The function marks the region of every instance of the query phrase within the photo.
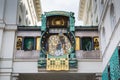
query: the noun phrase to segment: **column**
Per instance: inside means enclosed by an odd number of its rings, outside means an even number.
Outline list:
[[[17,6],[18,2],[17,1],[19,0],[0,0],[0,80],[11,80],[12,77],[11,74],[13,70],[12,71],[13,67],[13,55],[15,47],[15,35],[17,28],[17,24],[16,26],[17,22]]]
[[[3,23],[4,12],[5,4],[5,0],[0,0],[0,24]],[[0,25],[0,27],[1,27],[1,26]]]
[[[14,47],[15,43],[14,45],[15,41],[15,31],[13,30],[7,30],[5,29],[3,33],[1,50],[0,57],[0,80],[10,80],[11,78],[11,74],[13,70],[12,71],[13,67],[13,58],[14,60],[13,56],[14,50],[15,48]]]
[[[3,34],[4,26],[6,25],[0,24],[0,59],[1,57],[1,52],[2,42]]]
[[[0,74],[0,80],[11,80],[11,73],[5,72],[6,73],[3,72],[1,73]],[[4,71],[6,70],[1,70]]]
[[[3,32],[5,25],[4,21],[3,23],[4,12],[5,4],[5,0],[0,0],[0,59],[1,57],[1,48],[2,44]]]

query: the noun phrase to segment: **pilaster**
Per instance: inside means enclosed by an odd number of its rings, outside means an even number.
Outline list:
[[[11,80],[17,80],[14,78],[12,79],[12,75],[11,75],[13,67],[13,55],[15,47],[15,35],[17,28],[17,10],[18,0],[0,0],[0,80],[9,80],[13,79]]]
[[[0,73],[0,80],[11,80],[11,73]]]
[[[6,24],[1,24],[0,22],[0,59],[1,57],[1,49],[2,47],[1,48],[2,45],[3,33],[5,25]]]
[[[15,73],[17,74],[12,74],[12,76],[11,80],[18,80],[18,78],[19,74]]]
[[[3,23],[4,14],[5,6],[5,0],[0,0],[0,26],[1,28],[1,23]]]

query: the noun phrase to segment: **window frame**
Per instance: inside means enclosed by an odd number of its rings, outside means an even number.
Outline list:
[[[36,43],[35,37],[29,36],[25,36],[27,37],[24,37],[23,43],[24,41],[23,46],[23,50],[26,51],[30,51],[35,50],[35,44],[36,46],[35,41]],[[26,49],[25,46],[25,39],[28,38],[33,38],[33,44],[32,49]]]
[[[81,37],[81,50],[85,51],[89,51],[93,50],[93,38],[90,36],[83,36],[85,37]],[[84,50],[83,47],[83,40],[84,38],[88,38],[91,39],[91,50]]]

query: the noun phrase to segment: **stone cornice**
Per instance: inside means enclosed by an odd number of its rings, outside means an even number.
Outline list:
[[[14,31],[18,30],[17,29],[17,25],[15,24],[9,24],[5,25],[5,30]]]
[[[4,29],[5,28],[5,24],[0,24],[0,29]]]

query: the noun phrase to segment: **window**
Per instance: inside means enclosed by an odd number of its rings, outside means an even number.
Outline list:
[[[26,9],[26,15],[28,15],[28,11]]]
[[[36,37],[23,37],[19,36],[17,37],[16,48],[18,50],[23,50],[27,51],[36,50],[40,50],[41,49],[40,46],[40,36]]]
[[[32,37],[25,37],[24,40],[24,50],[29,50],[27,51],[32,50],[34,49],[34,38]]]
[[[30,20],[29,22],[29,26],[31,24]]]
[[[115,25],[115,14],[113,2],[110,7],[110,13],[111,25],[112,31]]]
[[[102,26],[101,37],[101,44],[102,52],[105,48],[106,44],[106,32],[105,34],[106,31],[104,26]]]
[[[75,50],[80,50],[80,38],[78,37],[76,37],[76,45]]]
[[[17,37],[16,49],[19,50],[23,49],[22,48],[22,37]]]
[[[99,38],[98,37],[94,37],[94,41],[93,39],[94,43],[94,50],[99,50]]]
[[[28,18],[26,18],[26,25],[28,25]]]
[[[92,38],[88,37],[83,37],[82,40],[82,50],[88,51],[92,50]]]
[[[23,4],[24,3],[20,2],[20,9],[22,13],[23,11]]]
[[[21,24],[21,20],[22,22],[20,15],[19,17],[19,24]]]
[[[96,19],[96,23],[98,24],[98,16]]]

